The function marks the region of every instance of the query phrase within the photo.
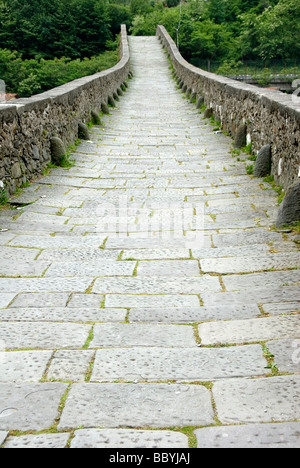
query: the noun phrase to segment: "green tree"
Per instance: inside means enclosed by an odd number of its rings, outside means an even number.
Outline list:
[[[263,60],[267,60],[278,57],[283,58],[296,58],[300,56],[300,4],[299,0],[280,0],[278,4],[265,10],[260,16],[257,22],[256,28],[258,44],[257,49],[258,54]]]

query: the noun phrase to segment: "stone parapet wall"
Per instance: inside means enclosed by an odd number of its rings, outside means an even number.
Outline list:
[[[94,75],[78,79],[38,95],[27,98],[11,101],[0,106],[0,179],[3,183],[7,192],[12,193],[25,182],[40,175],[51,160],[51,138],[56,137],[60,138],[67,147],[78,138],[78,124],[90,122],[92,111],[100,113],[102,104],[107,104],[108,100],[127,79],[129,74],[130,60],[126,28],[122,25],[120,43],[120,61],[112,68]]]
[[[243,124],[246,128],[247,143],[252,143],[252,151],[256,153],[265,145],[271,145],[272,163],[271,172],[277,183],[282,185],[286,189],[298,180],[300,173],[300,98],[295,95],[287,95],[279,92],[261,88],[204,71],[188,63],[180,54],[174,42],[163,26],[158,26],[157,34],[168,54],[178,78],[190,92],[199,97],[203,96],[205,105],[210,109],[215,119],[221,122],[222,129],[228,132],[235,138],[238,130]]]

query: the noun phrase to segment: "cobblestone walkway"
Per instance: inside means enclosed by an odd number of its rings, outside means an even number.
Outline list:
[[[103,120],[103,126],[91,128],[91,141],[82,143],[73,155],[77,165],[69,169],[54,169],[11,200],[22,205],[20,210],[1,213],[0,250],[0,443],[5,447],[165,447],[181,448],[191,446],[300,446],[300,269],[300,253],[290,234],[272,231],[277,211],[277,196],[269,184],[247,175],[244,162],[232,155],[232,140],[215,129],[175,87],[166,56],[156,38],[130,38],[133,78],[125,95]]]

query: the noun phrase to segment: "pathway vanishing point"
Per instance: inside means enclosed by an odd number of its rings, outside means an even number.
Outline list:
[[[165,448],[242,446],[251,447],[300,447],[300,419],[300,252],[291,235],[271,230],[278,211],[276,194],[269,184],[247,175],[244,162],[232,155],[232,140],[212,127],[175,86],[167,58],[157,38],[130,37],[133,77],[127,91],[101,125],[90,129],[92,141],[82,142],[72,157],[77,163],[71,169],[56,168],[10,201],[23,205],[20,210],[1,213],[0,249],[0,444],[4,447],[161,447]]]

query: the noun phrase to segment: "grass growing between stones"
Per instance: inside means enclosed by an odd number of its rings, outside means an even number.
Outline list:
[[[271,374],[269,376],[271,377],[279,375],[278,367],[277,366],[274,360],[274,356],[269,350],[266,345],[266,343],[261,343],[262,345],[263,350],[263,354],[266,360],[267,360],[267,364],[266,369],[270,369],[271,370]]]
[[[90,331],[87,339],[85,343],[82,348],[82,350],[87,350],[94,337],[94,327],[92,327]]]
[[[279,206],[283,200],[285,193],[283,187],[283,186],[275,184],[274,176],[272,176],[270,175],[263,179],[263,181],[270,184],[275,192],[276,192],[278,197],[277,201]],[[265,190],[265,187],[262,188]]]

